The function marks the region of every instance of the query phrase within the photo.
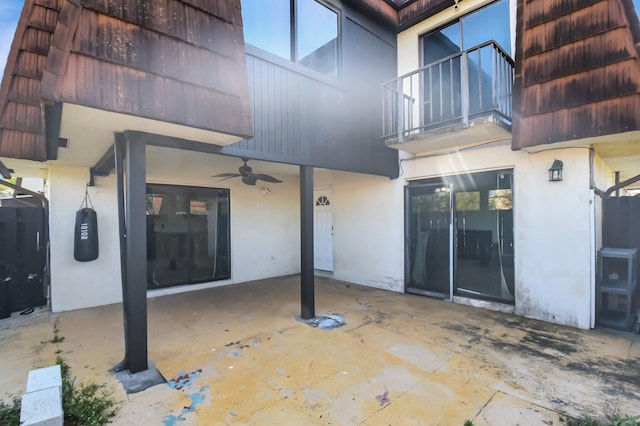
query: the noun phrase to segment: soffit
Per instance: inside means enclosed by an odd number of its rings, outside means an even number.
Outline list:
[[[114,143],[114,134],[128,130],[132,130],[163,135],[223,146],[238,141],[239,137],[163,121],[153,120],[132,115],[118,113],[67,103],[63,105],[60,137],[68,140],[68,147],[58,149],[58,158],[53,164],[60,164],[90,167],[94,165]]]

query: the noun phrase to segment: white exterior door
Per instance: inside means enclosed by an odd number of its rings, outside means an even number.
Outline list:
[[[327,191],[314,191],[315,204],[314,211],[314,257],[315,269],[329,271],[333,271],[333,241],[332,204],[331,194]]]

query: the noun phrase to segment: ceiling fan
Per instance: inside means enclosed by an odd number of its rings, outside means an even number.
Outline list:
[[[283,182],[269,175],[265,174],[261,174],[253,173],[251,167],[246,164],[250,160],[246,158],[241,158],[244,164],[238,168],[239,173],[223,173],[211,176],[220,178],[222,178],[218,180],[221,181],[237,177],[241,177],[242,182],[247,185],[256,185],[257,180],[274,183],[278,183]]]

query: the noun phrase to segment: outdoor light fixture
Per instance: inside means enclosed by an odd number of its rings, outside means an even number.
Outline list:
[[[549,171],[549,181],[553,182],[562,181],[563,162],[561,160],[555,159],[551,167],[548,171]]]
[[[11,173],[15,172],[13,170],[8,168],[0,161],[0,175],[5,179],[10,179],[11,177]]]

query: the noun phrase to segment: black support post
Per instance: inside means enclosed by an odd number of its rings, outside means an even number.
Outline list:
[[[314,251],[313,247],[314,239],[314,224],[313,219],[314,215],[313,190],[313,168],[309,166],[300,166],[300,200],[301,222],[301,319],[311,319],[315,317],[314,274]]]
[[[116,178],[117,199],[118,209],[118,222],[120,257],[123,309],[124,339],[124,356],[122,361],[112,368],[113,372],[117,372],[128,369],[128,330],[127,321],[128,309],[127,278],[126,269],[127,265],[126,248],[126,228],[125,205],[124,180],[124,157],[125,141],[124,134],[120,133],[115,135],[115,140],[113,152]]]
[[[129,373],[136,373],[148,369],[147,326],[146,270],[147,266],[146,229],[146,156],[144,142],[138,141],[133,141],[125,135],[126,165],[126,271],[126,291],[124,295],[125,323],[125,347],[127,351]]]

